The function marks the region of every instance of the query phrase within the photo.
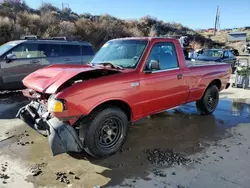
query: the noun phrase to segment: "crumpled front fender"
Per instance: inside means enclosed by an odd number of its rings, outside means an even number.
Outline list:
[[[74,128],[68,124],[58,120],[57,118],[53,118],[48,121],[47,122],[49,126],[48,135],[48,139],[49,143],[52,153],[54,156],[62,153],[71,152],[81,152],[83,149],[83,145],[80,140]]]

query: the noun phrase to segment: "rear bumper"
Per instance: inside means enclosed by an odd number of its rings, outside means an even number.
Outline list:
[[[45,114],[44,117],[39,117],[37,113],[32,108],[32,107],[31,103],[21,108],[17,114],[17,118],[21,119],[22,120],[29,126],[41,134],[45,136],[48,136],[48,140],[52,153],[54,156],[62,153],[73,152],[80,152],[83,150],[83,146],[81,141],[74,128],[67,123],[62,121],[59,121],[56,117],[48,119],[48,115]]]

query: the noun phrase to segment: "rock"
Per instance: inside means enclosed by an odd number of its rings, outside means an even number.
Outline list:
[[[219,158],[224,159],[224,157],[223,156],[219,156]]]
[[[178,185],[177,188],[186,188],[186,186]]]
[[[29,134],[24,135],[27,136],[29,136]]]
[[[172,175],[176,175],[175,171],[174,173],[173,171]]]
[[[34,142],[32,141],[29,143],[34,144]]]
[[[79,180],[81,179],[75,175],[74,174],[74,179]]]
[[[10,133],[8,132],[5,133],[6,135]]]
[[[25,144],[31,144],[29,142],[25,142]]]
[[[67,172],[72,175],[73,175],[75,174],[71,171]]]
[[[226,150],[228,152],[231,150]]]
[[[154,173],[156,176],[165,177],[168,175],[160,171],[155,171]]]
[[[3,184],[7,184],[7,182],[6,181],[2,181]]]
[[[211,153],[214,154],[216,154],[216,152]]]
[[[243,144],[239,142],[237,145],[241,145]]]
[[[32,172],[33,174],[31,175],[36,176],[37,176],[41,174],[42,172],[42,170],[38,169]]]
[[[147,160],[152,164],[158,165],[162,165],[166,164],[170,166],[173,165],[180,165],[180,164],[184,165],[190,162],[191,162],[191,160],[177,153],[173,152],[173,150],[165,149],[167,150],[159,149],[153,149],[151,150],[149,149],[145,151],[145,152],[147,156]]]
[[[134,183],[136,183],[136,180],[131,181]]]

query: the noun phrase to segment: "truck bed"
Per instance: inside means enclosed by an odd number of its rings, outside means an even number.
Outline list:
[[[212,61],[196,61],[198,60],[194,61],[187,60],[186,63],[187,67],[193,67],[208,66],[212,65],[227,64],[225,63],[218,62]]]

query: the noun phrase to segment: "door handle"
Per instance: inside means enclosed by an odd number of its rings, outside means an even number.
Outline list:
[[[182,79],[183,75],[182,74],[178,74],[177,77],[177,79]]]
[[[41,61],[37,60],[31,60],[30,63],[39,63]]]

